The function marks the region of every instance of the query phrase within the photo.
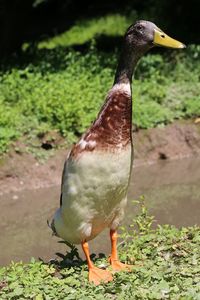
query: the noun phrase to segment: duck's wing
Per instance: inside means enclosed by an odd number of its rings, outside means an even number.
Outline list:
[[[70,152],[68,156],[68,157],[65,162],[62,174],[61,187],[60,202],[60,208],[62,205],[62,201],[63,189],[64,181],[67,180],[67,175],[66,177],[67,173],[67,167],[68,161],[70,154]]]
[[[78,143],[74,144],[74,145],[69,153],[67,158],[64,164],[64,166],[62,174],[61,187],[60,202],[60,206],[62,206],[62,201],[64,190],[64,185],[67,186],[67,183],[69,179],[69,177],[71,173],[73,166],[80,157],[83,151],[83,148],[81,144],[83,139],[83,136]]]
[[[60,208],[62,205],[62,193],[61,191],[60,198]]]

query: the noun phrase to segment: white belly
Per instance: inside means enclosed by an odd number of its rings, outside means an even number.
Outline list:
[[[58,235],[62,238],[72,243],[80,243],[84,240],[89,240],[93,238],[106,227],[117,227],[123,215],[129,181],[131,164],[131,145],[124,150],[114,153],[97,151],[91,152],[83,152],[80,156],[78,160],[68,160],[65,169],[62,190],[62,205],[55,215],[55,225]]]

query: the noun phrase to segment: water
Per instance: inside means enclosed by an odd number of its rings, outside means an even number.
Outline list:
[[[129,201],[124,222],[123,224],[129,225],[135,214],[135,208],[131,200],[136,199],[141,195],[145,195],[147,205],[159,224],[172,224],[176,226],[191,226],[195,224],[200,225],[200,158],[194,157],[191,159],[186,159],[175,161],[161,161],[157,164],[150,165],[134,168],[128,195]],[[65,252],[66,248],[64,245],[57,243],[58,239],[51,236],[51,230],[47,227],[46,220],[52,215],[59,204],[59,195],[60,187],[56,186],[55,187],[33,190],[27,190],[17,193],[8,193],[0,197],[1,210],[0,227],[0,265],[7,265],[11,260],[16,261],[22,260],[26,262],[32,257],[41,258],[47,260],[55,257],[55,252]],[[101,253],[102,252],[108,254],[110,250],[110,245],[108,231],[105,231],[94,240],[90,242],[91,252]]]

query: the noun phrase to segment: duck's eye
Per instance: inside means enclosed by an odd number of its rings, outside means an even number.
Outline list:
[[[137,30],[142,30],[143,28],[143,26],[142,25],[138,25],[137,28]]]

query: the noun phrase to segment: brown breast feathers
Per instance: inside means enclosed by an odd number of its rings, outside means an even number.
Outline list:
[[[132,120],[132,104],[131,95],[125,92],[118,90],[113,89],[113,91],[111,90],[103,106],[96,119],[92,125],[86,132],[79,141],[73,148],[69,157],[73,157],[80,153],[84,151],[103,150],[114,151],[126,147],[132,140],[131,136]]]

